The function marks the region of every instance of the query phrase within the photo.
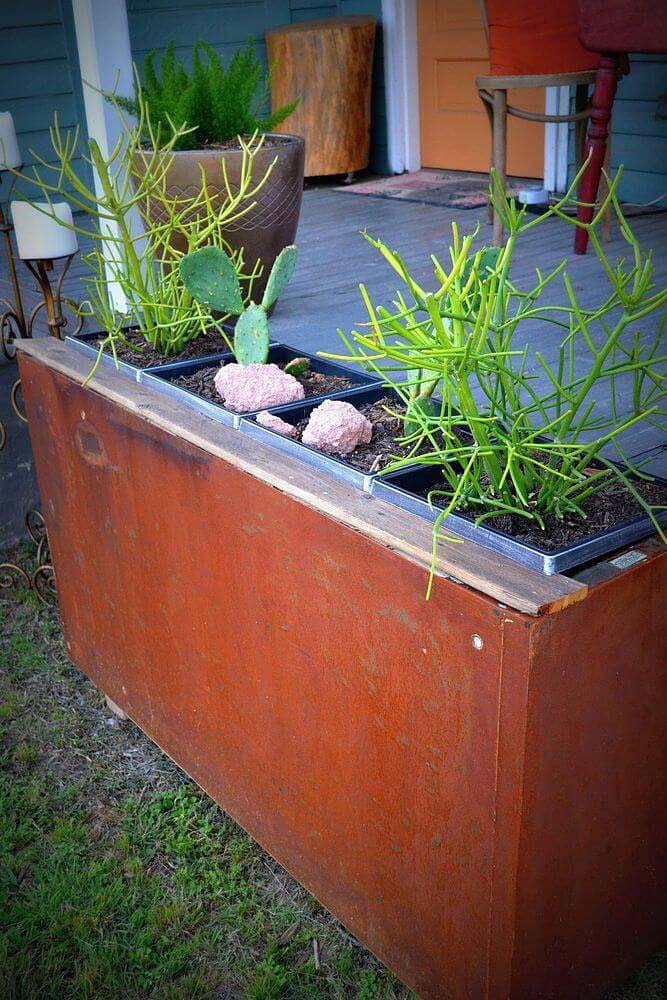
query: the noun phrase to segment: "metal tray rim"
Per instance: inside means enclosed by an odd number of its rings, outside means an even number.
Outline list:
[[[225,408],[223,404],[210,401],[183,387],[174,385],[167,376],[178,366],[205,361],[214,357],[217,361],[224,357],[231,357],[231,351],[221,356],[210,356],[144,369],[142,375],[142,382],[151,386],[160,392],[182,402],[192,408],[205,413],[213,419],[238,429],[244,419],[249,419],[257,415],[261,410],[236,413]],[[289,403],[274,407],[262,408],[278,413],[306,403],[318,403],[328,399],[337,399],[343,396],[375,390],[382,383],[363,372],[364,383],[310,398],[299,403]],[[270,342],[271,349],[281,348],[293,351],[299,356],[308,357],[317,362],[323,362],[317,356],[290,346],[281,342]],[[345,371],[344,367],[334,362],[324,362],[327,364]],[[278,435],[274,436],[282,441],[287,440]]]
[[[508,556],[518,563],[537,569],[547,575],[551,575],[586,564],[594,559],[655,533],[655,526],[647,515],[643,515],[555,550],[548,552],[529,543],[523,542],[500,530],[475,525],[471,518],[454,512],[443,521],[442,526],[467,539]],[[372,494],[427,520],[435,521],[438,512],[432,510],[426,500],[393,481],[403,473],[407,474],[415,471],[416,465],[382,476],[377,476],[372,485]],[[667,523],[667,510],[658,517],[660,523]]]
[[[353,466],[342,459],[319,451],[300,441],[296,441],[256,423],[257,413],[244,414],[239,429],[256,439],[265,441],[272,446],[314,467],[327,472],[339,480],[358,487],[367,493],[371,493],[373,484],[380,472],[365,472]],[[360,395],[381,391],[384,395],[393,392],[393,387],[379,381],[374,384],[356,387],[331,394],[327,399],[345,400],[349,398],[355,399]],[[319,396],[296,403],[291,403],[267,409],[278,416],[289,414],[291,410],[318,404]]]

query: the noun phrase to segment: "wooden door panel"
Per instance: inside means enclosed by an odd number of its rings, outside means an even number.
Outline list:
[[[478,4],[469,0],[418,0],[418,25],[421,149],[423,166],[429,167],[476,171],[488,171],[491,143],[487,116],[477,95],[475,77],[489,72],[487,45]],[[521,176],[541,177],[543,173],[544,127],[539,124],[510,118],[508,128],[508,173]],[[544,111],[544,89],[510,92],[509,102],[531,111]]]

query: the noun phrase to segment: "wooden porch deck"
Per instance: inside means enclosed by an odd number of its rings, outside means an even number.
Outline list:
[[[336,328],[348,331],[366,315],[357,284],[364,281],[375,304],[389,301],[398,284],[395,274],[377,252],[358,235],[363,228],[400,251],[418,281],[432,284],[431,252],[446,259],[453,220],[465,235],[473,230],[481,214],[480,245],[491,240],[491,229],[479,209],[465,210],[357,195],[327,187],[318,187],[305,191],[298,240],[300,257],[295,276],[280,302],[270,326],[273,337],[309,351],[342,349]],[[599,264],[592,251],[582,258],[572,255],[574,228],[558,220],[550,220],[526,234],[517,252],[512,278],[521,286],[530,283],[536,265],[546,272],[567,256],[573,287],[587,305],[605,298],[606,283]],[[663,286],[667,278],[667,214],[641,215],[630,222],[644,249],[653,248],[656,266],[656,284]],[[624,443],[629,457],[646,456],[646,470],[667,477],[667,445],[657,429],[639,425],[629,431]],[[530,331],[530,342],[548,359],[555,357],[556,339],[549,329],[536,325]],[[83,293],[80,277],[85,267],[79,259],[73,265],[67,280],[67,293],[77,300]],[[615,224],[608,254],[614,259],[626,255],[628,249]],[[566,300],[562,283],[556,282],[550,292],[550,301]],[[0,295],[8,290],[6,269],[0,273]],[[28,287],[32,279],[25,273],[27,303],[37,300]],[[642,333],[648,339],[655,330],[656,318]],[[588,362],[582,355],[581,366]]]

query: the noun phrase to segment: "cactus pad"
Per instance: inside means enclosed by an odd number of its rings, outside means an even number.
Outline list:
[[[494,270],[497,265],[502,248],[493,246],[491,247],[483,247],[478,253],[468,258],[465,263],[461,277],[462,284],[465,284],[469,278],[477,256],[479,256],[478,271],[479,280],[484,281],[489,278],[489,272]]]
[[[253,364],[262,364],[267,361],[269,350],[269,332],[268,321],[265,309],[259,305],[251,304],[240,316],[236,324],[234,336],[234,352],[237,362],[242,365]]]
[[[208,246],[189,254],[181,259],[179,267],[181,277],[186,287],[193,297],[203,305],[224,314],[239,315],[244,307],[239,280],[232,260],[220,247]]]
[[[296,264],[297,250],[296,246],[287,246],[280,253],[275,260],[268,279],[261,305],[268,310],[283,292],[291,278]]]
[[[303,357],[296,357],[289,361],[284,367],[285,372],[296,377],[303,374],[309,370],[311,365],[310,359]]]

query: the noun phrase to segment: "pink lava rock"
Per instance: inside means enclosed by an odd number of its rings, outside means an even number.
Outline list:
[[[227,408],[238,413],[259,410],[285,403],[298,401],[304,398],[305,391],[301,383],[294,377],[284,372],[275,364],[257,364],[241,365],[234,362],[222,367],[214,376],[214,383]]]
[[[286,422],[276,415],[267,411],[263,411],[256,416],[256,422],[262,426],[270,429],[284,436],[292,438],[298,438],[298,431],[296,427]]]
[[[360,443],[370,443],[372,435],[372,423],[350,403],[342,401],[327,400],[313,410],[309,421],[302,435],[303,443],[322,451],[333,454],[351,454]]]

